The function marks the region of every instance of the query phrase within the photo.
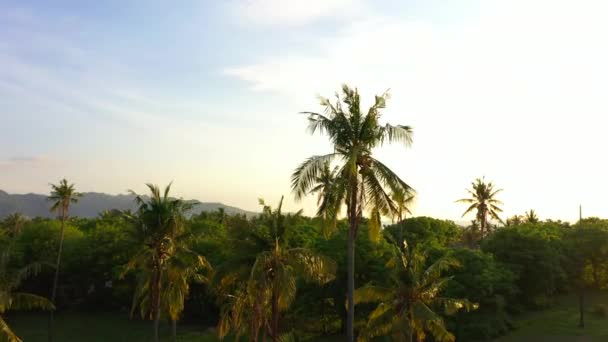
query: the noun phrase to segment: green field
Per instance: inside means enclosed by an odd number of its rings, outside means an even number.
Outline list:
[[[127,314],[123,313],[112,314],[108,313],[71,313],[67,314],[57,314],[56,319],[56,336],[55,341],[78,342],[83,341],[94,342],[110,341],[114,342],[141,341],[150,341],[152,334],[152,326],[150,322],[135,320],[131,321],[127,318]],[[11,317],[9,322],[19,336],[26,342],[40,342],[47,341],[47,315],[37,314],[21,314]],[[205,330],[200,327],[190,326],[178,327],[178,341],[218,342],[214,333]],[[161,332],[163,341],[170,341],[170,328],[168,324],[163,324]]]
[[[583,330],[578,327],[578,302],[575,296],[560,297],[554,306],[546,310],[526,314],[516,318],[518,328],[510,334],[499,339],[494,342],[535,342],[539,341],[570,342],[599,342],[608,341],[608,318],[592,313],[592,308],[598,304],[608,304],[608,291],[587,293],[586,326]],[[89,341],[93,342],[112,341],[116,342],[127,341],[149,341],[151,334],[151,323],[137,320],[132,321],[127,319],[124,313],[111,314],[107,313],[93,313],[81,314],[71,313],[57,315],[56,322],[56,341],[64,342]],[[41,342],[46,341],[47,316],[39,314],[21,314],[11,317],[10,322],[17,333],[27,342]],[[205,329],[195,325],[179,327],[178,341],[185,341],[214,342],[218,340],[209,328]],[[164,324],[162,332],[164,342],[170,340],[169,325]],[[328,337],[317,341],[331,342],[343,340],[337,337]]]
[[[578,298],[574,296],[561,297],[557,299],[557,303],[549,309],[537,312],[529,313],[517,318],[518,328],[509,335],[499,339],[495,342],[533,342],[541,341],[564,342],[601,342],[608,341],[608,318],[592,313],[593,306],[600,304],[608,305],[608,291],[588,293],[585,298],[586,304],[585,320],[586,326],[582,329],[578,327],[579,318],[578,303]]]

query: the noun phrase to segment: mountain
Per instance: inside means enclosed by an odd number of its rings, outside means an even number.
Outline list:
[[[78,203],[72,205],[70,209],[70,216],[90,218],[98,216],[101,211],[114,209],[123,210],[131,209],[135,211],[134,195],[126,194],[112,195],[101,193],[89,192],[83,194]],[[0,190],[0,220],[13,212],[19,212],[29,217],[55,217],[49,210],[50,204],[46,195],[36,194],[8,194],[7,192]],[[215,202],[201,202],[197,200],[191,200],[190,202],[195,204],[190,214],[197,214],[203,211],[208,212],[217,210],[221,207],[228,214],[244,214],[249,217],[256,215],[257,213],[230,206]]]

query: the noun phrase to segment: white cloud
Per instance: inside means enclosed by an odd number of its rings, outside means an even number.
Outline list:
[[[335,37],[322,43],[316,55],[302,56],[281,54],[263,63],[230,68],[225,72],[250,82],[255,90],[271,90],[290,95],[308,94],[324,90],[324,84],[333,87],[341,82],[352,81],[379,90],[388,85],[408,96],[454,97],[469,96],[482,99],[487,96],[516,97],[526,100],[519,103],[525,105],[535,98],[541,100],[558,95],[558,101],[577,96],[598,96],[605,93],[608,69],[603,61],[608,57],[608,45],[600,43],[608,32],[598,16],[571,18],[555,15],[545,17],[533,15],[526,16],[525,11],[513,17],[493,14],[488,10],[489,17],[482,17],[478,22],[466,23],[445,27],[436,27],[426,22],[412,22],[381,18],[370,18],[362,22],[356,22]]]
[[[597,156],[600,147],[608,145],[601,128],[606,126],[608,82],[608,45],[603,43],[608,32],[604,14],[608,12],[608,3],[593,0],[576,2],[536,0],[532,1],[482,1],[469,9],[478,15],[463,20],[440,23],[429,20],[399,20],[387,17],[373,16],[353,22],[340,32],[326,39],[309,55],[287,55],[282,51],[262,63],[237,66],[227,69],[226,73],[250,83],[253,90],[275,92],[291,98],[295,110],[314,109],[312,94],[330,95],[344,82],[359,86],[367,96],[391,88],[393,97],[385,116],[388,120],[415,125],[416,131],[415,148],[404,157],[401,150],[390,148],[379,155],[397,168],[419,191],[419,213],[457,218],[461,208],[452,201],[460,197],[471,179],[484,174],[506,188],[503,198],[507,204],[507,213],[519,212],[541,205],[545,216],[573,218],[567,208],[575,208],[579,202],[600,203],[598,184],[590,174],[606,167]],[[565,194],[559,186],[565,180],[579,182],[580,187]],[[574,164],[585,161],[584,170]],[[608,183],[601,189],[608,191]]]
[[[324,17],[334,16],[352,13],[359,5],[359,0],[311,0],[307,1],[287,0],[243,0],[237,4],[237,10],[240,15],[248,21],[260,25],[299,25],[308,23]]]
[[[58,165],[60,163],[58,160],[45,156],[39,155],[41,156],[16,156],[4,159],[0,159],[0,167],[35,167],[33,168],[42,167],[46,167],[54,165]]]

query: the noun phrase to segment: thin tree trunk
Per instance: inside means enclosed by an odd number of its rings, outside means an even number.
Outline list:
[[[325,335],[327,334],[327,330],[325,318],[325,300],[323,299],[321,303],[321,317],[322,331],[323,335]]]
[[[58,284],[59,273],[62,253],[64,237],[64,232],[66,216],[67,212],[66,208],[62,206],[61,213],[61,227],[59,244],[58,248],[58,252],[55,266],[55,270],[51,295],[51,302],[54,306],[56,303],[56,295]],[[48,325],[48,341],[52,342],[53,338],[54,318],[54,310],[50,310],[50,313]]]
[[[579,294],[579,328],[583,328],[585,327],[584,318],[584,292],[582,288],[581,287]]]
[[[278,293],[277,284],[273,282],[272,297],[272,314],[271,312],[272,318],[272,342],[278,342],[279,338],[279,320]]]
[[[347,342],[354,342],[354,286],[355,288],[354,277],[355,238],[356,226],[356,222],[353,220],[349,229],[347,257],[347,300],[348,304],[347,315]]]
[[[410,325],[408,335],[408,342],[414,342],[414,331],[412,322],[413,320],[413,316],[410,309],[408,307],[408,314],[407,312],[408,318],[408,324]]]
[[[172,336],[173,342],[176,342],[177,340],[177,321],[176,319],[172,319],[171,322]]]
[[[401,251],[404,251],[405,247],[404,242],[404,234],[405,218],[400,215],[399,216],[400,223],[399,238],[399,247]]]
[[[349,206],[349,223],[350,223],[348,236],[347,255],[347,301],[348,305],[347,310],[347,342],[355,342],[354,329],[354,295],[355,283],[354,279],[355,267],[355,246],[357,230],[357,203],[358,185],[356,179],[352,183],[352,187],[350,195]]]
[[[154,342],[159,342],[160,313],[161,297],[160,293],[161,269],[160,262],[157,262],[157,267],[155,271],[154,287],[153,292],[153,316],[154,320],[153,325]]]

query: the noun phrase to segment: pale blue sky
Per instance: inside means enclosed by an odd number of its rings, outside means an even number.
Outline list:
[[[258,196],[274,202],[283,194],[289,195],[289,175],[302,159],[330,149],[323,138],[307,136],[304,118],[295,114],[301,110],[317,110],[316,94],[330,96],[343,81],[359,87],[367,97],[391,87],[393,96],[384,119],[415,126],[415,142],[411,151],[398,147],[383,148],[377,155],[420,192],[414,213],[457,219],[464,208],[454,202],[474,178],[485,175],[503,188],[506,216],[535,208],[543,218],[575,219],[579,202],[588,214],[608,216],[606,165],[603,156],[608,139],[605,135],[608,85],[607,5],[602,1],[497,0],[423,1],[312,0],[306,1],[267,0],[117,1],[0,1],[0,188],[10,192],[48,192],[48,184],[66,176],[82,190],[121,193],[128,189],[144,191],[143,182],[165,183],[174,180],[175,195],[255,209]],[[298,204],[288,202],[290,208],[304,207],[312,214],[313,200]]]

